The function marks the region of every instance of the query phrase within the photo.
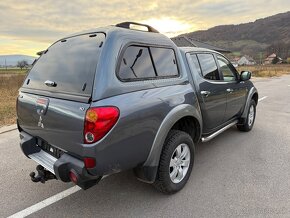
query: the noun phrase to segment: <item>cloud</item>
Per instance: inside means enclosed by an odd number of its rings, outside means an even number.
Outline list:
[[[129,0],[125,1],[115,0],[106,1],[102,0],[76,0],[64,1],[44,0],[40,1],[36,0],[9,0],[0,2],[0,42],[2,46],[5,38],[6,40],[5,49],[1,48],[0,53],[3,54],[11,51],[13,43],[18,43],[22,40],[26,42],[22,45],[21,53],[27,48],[27,53],[37,51],[39,47],[50,44],[62,37],[71,33],[87,29],[115,24],[124,21],[138,21],[136,22],[148,21],[153,27],[155,23],[150,21],[166,20],[165,27],[162,27],[162,32],[170,36],[200,29],[206,29],[216,25],[237,23],[253,21],[257,18],[263,17],[290,10],[289,0],[270,0],[266,1],[262,0],[246,0],[242,1],[226,0],[201,0],[197,1],[187,0],[166,0],[162,1],[150,0],[145,1],[137,0]],[[33,42],[30,48],[29,42]],[[174,21],[175,25],[171,25]],[[34,49],[33,45],[37,45]],[[7,48],[11,45],[11,49]],[[14,53],[18,53],[16,49]],[[156,23],[157,26],[161,24]]]

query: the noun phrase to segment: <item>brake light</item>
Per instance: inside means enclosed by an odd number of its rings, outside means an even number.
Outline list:
[[[99,140],[105,136],[112,128],[116,123],[119,117],[119,109],[116,107],[97,107],[95,108],[89,108],[86,113],[84,129],[84,141],[86,144],[90,144],[95,142]]]

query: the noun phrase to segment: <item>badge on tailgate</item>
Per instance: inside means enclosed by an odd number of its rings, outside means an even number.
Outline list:
[[[37,112],[40,116],[39,118],[38,125],[39,127],[44,128],[44,124],[42,122],[42,116],[46,114],[48,107],[49,103],[49,99],[47,98],[38,98],[36,102],[36,108]]]

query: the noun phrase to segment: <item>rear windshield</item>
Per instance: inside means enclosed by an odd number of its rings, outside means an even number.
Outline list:
[[[94,33],[92,34],[81,35],[74,37],[68,38],[57,42],[50,47],[42,55],[30,71],[28,76],[25,81],[23,87],[28,88],[47,91],[64,93],[89,96],[91,95],[94,77],[102,45],[105,39],[105,34],[101,33]]]

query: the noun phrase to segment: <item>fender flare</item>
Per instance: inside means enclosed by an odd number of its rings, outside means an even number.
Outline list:
[[[241,118],[245,119],[247,118],[247,114],[250,103],[251,100],[254,94],[257,94],[258,96],[258,92],[256,88],[254,87],[252,87],[248,93],[248,94],[245,106],[242,113]],[[257,103],[258,105],[258,100]]]
[[[163,120],[158,130],[153,143],[149,154],[144,164],[140,168],[135,169],[135,173],[139,180],[150,183],[154,182],[157,173],[160,157],[162,150],[164,142],[169,132],[175,123],[182,118],[189,116],[194,118],[198,120],[201,130],[202,128],[202,119],[200,109],[188,104],[181,104],[172,109],[166,116]],[[201,133],[199,137],[201,137]]]

